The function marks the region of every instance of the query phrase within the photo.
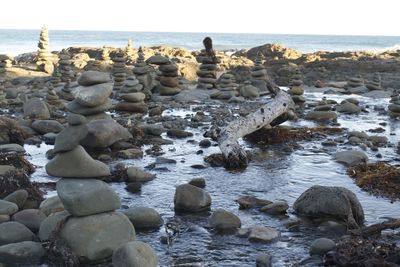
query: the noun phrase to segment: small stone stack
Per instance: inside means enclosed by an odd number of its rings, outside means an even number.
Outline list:
[[[0,57],[0,75],[6,72],[7,68],[11,68],[12,67],[12,63],[13,59],[11,56],[3,54],[1,54]]]
[[[50,81],[52,85],[54,88],[58,87],[61,81],[61,74],[57,68],[53,73],[52,76],[51,81]]]
[[[350,78],[347,84],[347,88],[352,88],[359,87],[364,85],[364,81],[360,75],[358,75],[358,76]]]
[[[178,66],[170,61],[166,64],[164,64],[159,66],[159,70],[161,73],[159,77],[160,85],[159,89],[160,95],[168,96],[171,95],[175,95],[182,91],[178,80],[177,78],[178,76]]]
[[[5,103],[7,101],[6,98],[5,90],[4,85],[0,83],[0,104],[3,103]]]
[[[135,64],[134,65],[133,72],[140,83],[143,87],[142,91],[146,94],[146,98],[151,96],[151,89],[152,79],[150,74],[151,68],[145,61],[144,53],[143,52],[142,47],[139,47],[138,53],[138,57]]]
[[[123,86],[126,79],[127,74],[126,71],[126,60],[123,53],[117,53],[117,54],[113,59],[113,67],[112,71],[114,82],[114,88],[113,88],[115,91],[119,91]]]
[[[48,83],[48,90],[46,96],[46,101],[49,105],[58,106],[62,105],[62,102],[57,95],[51,82],[49,85]]]
[[[140,82],[136,77],[135,75],[130,75],[125,81],[123,87],[122,87],[120,92],[123,93],[135,93],[140,92],[143,90],[143,86]]]
[[[91,60],[89,61],[88,61],[86,66],[84,68],[85,71],[101,71],[101,63],[99,61],[95,60]]]
[[[218,80],[218,86],[219,92],[212,95],[213,98],[227,100],[233,97],[238,95],[237,89],[238,85],[235,80],[235,78],[233,74],[227,73],[225,73],[221,75],[221,76]]]
[[[144,102],[146,96],[144,93],[140,92],[132,92],[134,93],[129,93],[121,95],[120,96],[120,97],[123,101],[119,103],[115,106],[115,110],[120,111],[122,111],[134,113],[140,113],[142,114],[147,113],[148,109],[147,105]]]
[[[72,65],[71,58],[68,53],[64,50],[63,49],[60,53],[59,58],[60,58],[59,63],[58,61],[59,66],[58,70],[61,75],[61,77],[60,77],[62,82],[69,83],[74,80],[74,72],[72,69]]]
[[[292,98],[295,103],[295,104],[300,105],[304,104],[305,100],[305,99],[303,96],[304,92],[303,85],[302,76],[300,70],[297,69],[292,77],[290,84],[290,88],[288,92],[292,97]]]
[[[366,83],[366,87],[370,90],[382,90],[381,81],[381,77],[379,73],[375,73],[373,78],[372,81],[370,81]]]
[[[252,85],[258,88],[260,92],[264,92],[268,91],[267,87],[268,81],[268,74],[266,69],[263,63],[263,58],[261,53],[258,53],[255,61],[255,65],[251,68],[251,85]]]
[[[41,30],[40,37],[38,45],[39,50],[37,55],[36,62],[37,67],[38,65],[38,70],[43,71],[47,73],[53,73],[54,69],[54,67],[53,63],[51,59],[52,55],[49,51],[49,38],[48,29],[45,25]]]
[[[389,106],[388,105],[389,113],[390,117],[395,118],[400,118],[400,97],[399,93],[395,93],[391,98]]]
[[[134,50],[132,44],[132,40],[130,39],[128,39],[128,41],[127,45],[125,49],[125,53],[127,58],[127,64],[131,65],[131,63],[132,65],[135,61],[134,55],[135,56]]]
[[[104,61],[109,61],[111,60],[109,52],[109,49],[105,47],[103,47],[101,54],[101,55],[100,59]]]
[[[199,57],[199,59],[198,59],[201,63],[197,72],[198,77],[198,83],[197,88],[202,89],[211,89],[216,88],[217,76],[217,64],[210,58],[205,56],[203,57]]]
[[[88,120],[96,119],[109,118],[109,116],[104,112],[111,107],[111,101],[109,97],[111,95],[113,86],[110,79],[109,74],[101,72],[93,71],[87,71],[82,73],[78,80],[79,87],[75,90],[75,99],[69,103],[68,102],[67,108],[70,112],[86,116]]]

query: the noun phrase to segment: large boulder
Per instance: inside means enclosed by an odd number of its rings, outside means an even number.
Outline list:
[[[62,153],[57,154],[53,159],[46,164],[46,172],[50,175],[58,177],[75,178],[88,178],[110,176],[110,171],[107,165],[99,161],[92,159],[82,146],[78,146],[70,151]]]
[[[58,224],[58,223],[67,218],[67,217],[71,215],[66,211],[64,210],[65,211],[57,212],[52,214],[43,221],[40,227],[38,234],[40,240],[43,241],[49,240],[51,234],[56,228]]]
[[[121,204],[119,196],[115,193],[109,185],[102,181],[94,179],[62,179],[57,182],[56,188],[58,195],[66,210],[74,216],[86,216],[115,210],[120,208]]]
[[[110,146],[118,141],[127,140],[133,137],[129,132],[129,131],[119,124],[113,120],[94,120],[87,124],[88,130],[88,135],[81,142],[82,145],[95,148],[105,148]]]
[[[1,263],[8,264],[11,266],[21,266],[19,265],[28,266],[34,266],[39,263],[44,256],[45,255],[45,251],[41,244],[41,243],[30,241],[22,241],[24,242],[13,243],[1,246],[0,247],[0,259]]]
[[[31,99],[30,99],[25,103],[23,108],[24,112],[24,118],[31,119],[38,119],[45,120],[50,119],[50,113],[48,108],[45,102],[44,102],[38,98],[33,98]]]
[[[109,73],[102,72],[96,71],[84,71],[79,77],[77,81],[79,85],[84,86],[90,86],[98,84],[107,83],[111,81],[111,78]]]
[[[193,212],[199,212],[204,211],[209,209],[211,204],[211,198],[210,194],[202,189],[192,185],[188,184],[179,185],[176,189],[174,199],[174,206],[176,211]]]
[[[18,222],[5,222],[0,224],[0,246],[3,245],[11,243],[15,243],[25,241],[32,241],[36,239],[35,234],[24,225]]]
[[[356,227],[362,223],[364,219],[364,214],[362,206],[354,193],[347,189],[342,187],[334,187],[315,185],[303,192],[294,204],[294,210],[301,215],[316,218],[332,218],[340,220],[344,220],[348,222],[350,227]]]
[[[140,241],[132,241],[121,246],[116,250],[114,252],[112,258],[112,262],[114,267],[157,267],[157,256],[155,252],[152,247],[145,243]]]
[[[71,125],[66,128],[57,135],[55,141],[54,149],[54,153],[65,152],[70,151],[80,144],[81,141],[86,137],[88,133],[88,129],[86,125],[82,124],[83,125],[79,125],[73,126]]]
[[[101,105],[107,101],[112,92],[113,84],[111,83],[105,83],[101,84],[98,84],[90,86],[82,87],[78,87],[76,91],[75,98],[76,101],[81,105],[87,107],[96,107]]]
[[[133,206],[128,209],[122,211],[129,219],[132,223],[134,225],[135,229],[149,229],[158,228],[163,224],[163,220],[160,215],[156,210],[152,208],[136,206],[137,207]]]
[[[135,240],[135,230],[129,219],[124,214],[117,212],[111,212],[107,213],[102,213],[94,215],[82,217],[73,217],[68,220],[61,231],[60,236],[65,239],[67,243],[78,257],[84,257],[91,261],[96,261],[110,257],[117,248],[126,243]]]

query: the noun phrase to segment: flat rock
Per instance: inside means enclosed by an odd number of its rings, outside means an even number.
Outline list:
[[[22,265],[25,264],[29,266],[39,263],[41,259],[45,256],[45,251],[41,244],[41,243],[30,241],[22,241],[24,242],[13,243],[1,246],[0,247],[0,256],[1,262],[5,264],[9,264],[13,266],[20,264]]]
[[[144,93],[138,92],[136,93],[130,93],[122,95],[121,94],[121,99],[126,100],[124,101],[136,103],[137,102],[141,102],[145,100],[146,96]]]
[[[109,73],[102,72],[96,71],[85,71],[79,76],[78,80],[78,84],[82,86],[89,86],[98,84],[107,83],[111,81],[111,77],[110,77]]]
[[[57,195],[48,198],[41,202],[39,209],[47,216],[48,216],[53,213],[59,212],[64,210],[64,206],[61,201],[59,197]]]
[[[94,179],[62,179],[57,182],[56,188],[58,195],[66,210],[74,216],[85,216],[112,211],[120,208],[121,204],[119,196],[115,193],[109,185],[102,181]]]
[[[278,238],[279,238],[280,234],[276,229],[269,227],[258,226],[256,227],[252,227],[250,230],[249,236],[248,237],[249,241],[253,242],[268,243]]]
[[[362,151],[352,150],[348,150],[350,151],[341,151],[336,153],[334,157],[335,160],[348,166],[354,166],[359,164],[364,163],[364,164],[368,162],[368,156]]]
[[[5,153],[9,152],[13,152],[24,153],[25,151],[24,147],[18,144],[2,144],[4,145],[0,145],[0,152]]]
[[[91,108],[99,106],[107,102],[108,99],[112,92],[113,87],[113,83],[103,83],[85,87],[79,87],[76,89],[75,100],[76,102],[85,107],[91,107]]]
[[[94,107],[86,107],[79,104],[77,100],[74,100],[68,103],[66,107],[70,112],[83,115],[92,115],[100,113],[107,110],[112,107],[111,100],[112,99],[107,99],[104,103],[98,106]]]
[[[53,120],[37,120],[32,123],[32,128],[37,132],[41,134],[52,133],[57,133],[61,132],[64,128],[64,126],[57,121]]]
[[[46,164],[46,172],[50,175],[58,177],[75,178],[88,178],[110,176],[110,171],[107,165],[99,161],[92,159],[82,146],[78,146],[70,151],[62,153],[57,154],[53,159]]]
[[[331,111],[311,111],[307,113],[305,117],[306,120],[311,120],[325,122],[336,121],[337,119],[337,115],[335,112]]]
[[[241,222],[239,217],[234,214],[223,209],[219,208],[214,211],[208,220],[208,223],[210,227],[215,229],[220,233],[226,234],[227,233],[234,233],[237,229],[241,227]]]

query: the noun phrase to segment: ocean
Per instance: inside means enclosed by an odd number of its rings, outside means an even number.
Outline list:
[[[229,50],[246,49],[261,45],[268,43],[278,43],[305,53],[320,51],[364,51],[379,52],[387,50],[395,50],[400,49],[400,36],[344,36],[320,35],[265,34],[223,33],[187,33],[165,32],[139,32],[105,31],[81,31],[49,30],[50,44],[50,50],[57,51],[72,46],[83,46],[100,47],[104,46],[121,47],[125,47],[128,39],[132,39],[133,47],[146,46],[154,46],[163,45],[186,48],[190,50],[197,50],[202,49],[202,41],[204,37],[209,36],[213,39],[214,48],[220,50]],[[0,54],[8,53],[15,56],[19,54],[36,51],[40,30],[8,30],[0,29]]]

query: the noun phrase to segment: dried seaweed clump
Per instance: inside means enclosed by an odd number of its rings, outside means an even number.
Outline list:
[[[43,201],[43,193],[36,184],[31,183],[28,176],[21,170],[17,170],[15,171],[11,171],[0,177],[0,199],[3,198],[17,190],[21,189],[25,189],[28,193],[29,197],[28,199],[32,200]]]
[[[35,169],[34,165],[24,158],[24,155],[20,153],[10,152],[12,153],[0,153],[0,165],[11,165],[15,167],[16,168],[21,169],[26,173],[29,175],[33,173]]]
[[[19,126],[15,120],[5,117],[1,116],[3,117],[0,117],[0,143],[16,143],[22,145],[24,144],[24,140],[28,137],[28,134],[20,127]]]

